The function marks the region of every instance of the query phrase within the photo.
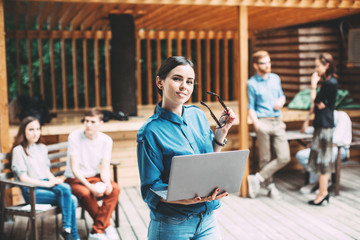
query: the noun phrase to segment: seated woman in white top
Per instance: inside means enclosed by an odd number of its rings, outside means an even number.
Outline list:
[[[42,142],[40,135],[40,124],[37,118],[29,116],[23,119],[20,125],[13,147],[11,151],[12,169],[15,173],[17,178],[22,182],[32,184],[37,186],[35,190],[36,198],[36,203],[41,204],[46,204],[59,205],[62,213],[62,226],[63,230],[61,234],[65,240],[80,239],[77,231],[76,218],[77,198],[71,193],[71,189],[69,185],[63,182],[62,178],[56,178],[50,171],[50,161],[48,157],[48,152],[46,146]],[[24,198],[27,203],[29,202],[29,189],[23,186],[22,191]]]

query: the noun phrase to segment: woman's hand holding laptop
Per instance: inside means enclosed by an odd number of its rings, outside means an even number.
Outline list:
[[[228,194],[226,191],[220,194],[218,194],[220,189],[218,188],[216,188],[212,194],[213,195],[211,195],[207,197],[202,197],[196,196],[195,198],[189,199],[180,200],[174,201],[166,201],[165,199],[161,199],[160,201],[174,204],[180,204],[187,205],[199,203],[204,202],[209,202],[214,200],[218,200],[224,197],[228,196]]]

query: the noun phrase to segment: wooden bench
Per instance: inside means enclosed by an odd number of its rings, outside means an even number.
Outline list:
[[[44,210],[36,210],[35,205],[36,201],[35,192],[35,185],[24,183],[14,180],[14,174],[11,170],[11,167],[9,163],[9,153],[0,153],[0,234],[1,238],[5,236],[4,227],[5,221],[7,217],[16,216],[22,216],[27,217],[30,221],[31,229],[30,227],[31,239],[41,239],[36,226],[39,219],[42,219],[47,216],[55,216],[56,232],[56,238],[59,238],[57,213],[60,213],[60,209],[56,206],[52,206],[51,208]],[[55,176],[63,176],[66,163],[67,150],[68,142],[63,142],[47,146],[51,163],[50,169]],[[6,196],[6,190],[13,187],[28,187],[30,195],[30,209],[24,209],[23,207],[28,204],[20,204],[13,206],[6,206],[5,198]],[[114,221],[117,228],[119,227],[119,201],[115,209],[115,217]],[[117,182],[117,169],[118,163],[111,163],[113,170],[113,177],[115,182]],[[81,210],[81,219],[86,220],[84,207]],[[87,227],[87,233],[89,233],[89,229]],[[13,228],[10,234],[12,235]],[[41,238],[42,233],[40,233]]]
[[[288,142],[295,141],[296,141],[301,144],[301,145],[306,147],[306,143],[310,141],[311,140],[313,135],[308,133],[301,133],[300,130],[288,130],[287,132],[286,130],[286,135]],[[253,174],[255,174],[259,165],[259,162],[257,158],[256,157],[256,132],[250,132],[249,135],[252,139],[251,156],[251,161],[252,168],[251,170]]]

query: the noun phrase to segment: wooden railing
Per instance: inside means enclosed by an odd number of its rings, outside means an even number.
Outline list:
[[[52,111],[86,109],[93,106],[98,107],[111,108],[110,44],[111,36],[111,31],[29,31],[7,31],[7,38],[8,50],[15,46],[15,52],[8,51],[8,66],[15,68],[16,73],[9,73],[9,85],[16,85],[18,91],[10,93],[11,97],[22,94],[31,96],[40,94]],[[202,93],[206,91],[214,91],[218,93],[226,100],[236,100],[235,82],[238,75],[236,71],[237,59],[235,55],[237,43],[237,33],[229,31],[225,32],[206,31],[163,31],[157,32],[139,30],[137,34],[137,46],[136,50],[137,64],[138,104],[155,104],[159,99],[152,83],[156,74],[157,68],[166,57],[174,55],[184,55],[193,61],[196,66],[198,74],[198,79],[192,101],[198,101],[202,100],[211,101],[210,96]]]

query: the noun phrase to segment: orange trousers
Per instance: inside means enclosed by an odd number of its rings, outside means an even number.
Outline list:
[[[72,192],[79,200],[80,205],[86,209],[94,221],[91,233],[104,233],[105,229],[110,225],[110,220],[113,212],[118,202],[118,198],[120,191],[118,184],[111,180],[111,183],[113,187],[113,191],[108,195],[104,195],[102,200],[103,202],[101,206],[99,206],[96,197],[91,193],[89,189],[82,184],[78,179],[74,178],[68,178],[64,181],[71,186]],[[91,177],[86,178],[89,183],[94,184],[102,180],[98,174],[97,176]]]

